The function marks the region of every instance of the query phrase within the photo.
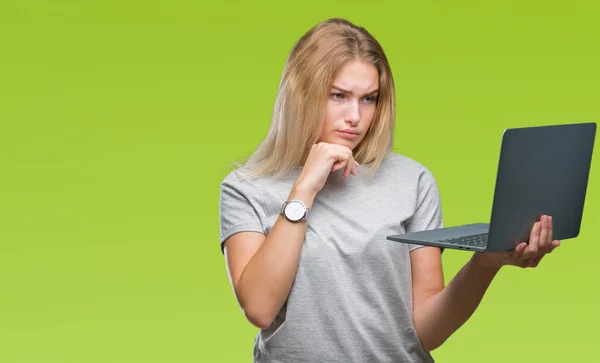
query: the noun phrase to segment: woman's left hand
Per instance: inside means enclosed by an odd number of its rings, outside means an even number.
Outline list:
[[[547,253],[551,253],[554,249],[560,245],[560,241],[552,239],[553,232],[552,227],[552,220],[551,216],[543,215],[539,222],[535,223],[530,234],[529,243],[522,242],[514,249],[510,251],[496,252],[490,252],[476,253],[478,260],[482,263],[489,267],[499,268],[505,265],[512,265],[524,268],[529,267],[537,267],[541,260]]]

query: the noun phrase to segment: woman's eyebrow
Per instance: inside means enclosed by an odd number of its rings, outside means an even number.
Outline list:
[[[353,94],[353,92],[348,90],[346,90],[338,86],[334,85],[331,87],[334,88],[345,93]],[[378,93],[379,91],[380,90],[376,89],[375,90],[368,92],[364,95],[367,96],[372,95]]]

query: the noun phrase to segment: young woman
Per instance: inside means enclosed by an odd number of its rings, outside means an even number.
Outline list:
[[[380,45],[365,29],[342,19],[329,19],[309,30],[292,49],[284,68],[270,128],[265,139],[246,163],[226,177],[221,185],[220,216],[221,244],[234,293],[247,319],[261,329],[255,339],[254,358],[255,362],[432,362],[430,351],[438,347],[471,316],[498,270],[505,265],[535,267],[543,256],[559,245],[552,240],[552,219],[546,215],[534,227],[528,244],[524,242],[513,251],[498,253],[475,253],[448,285],[444,286],[440,249],[387,241],[386,236],[405,232],[439,228],[443,225],[438,189],[432,173],[418,162],[391,151],[395,118],[395,91],[390,66]]]

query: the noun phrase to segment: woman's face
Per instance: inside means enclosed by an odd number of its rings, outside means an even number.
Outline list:
[[[379,82],[378,70],[372,65],[363,61],[352,61],[344,66],[334,77],[332,87],[329,93],[326,109],[326,115],[319,141],[343,145],[351,149],[355,148],[364,137],[370,126],[374,116],[377,102]]]

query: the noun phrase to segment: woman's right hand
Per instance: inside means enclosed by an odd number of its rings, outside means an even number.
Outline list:
[[[323,188],[330,173],[341,169],[345,169],[343,174],[346,179],[351,174],[356,175],[356,169],[359,164],[354,160],[351,148],[341,145],[322,142],[313,145],[302,170],[296,181],[294,189],[300,189],[313,195],[315,195]]]

